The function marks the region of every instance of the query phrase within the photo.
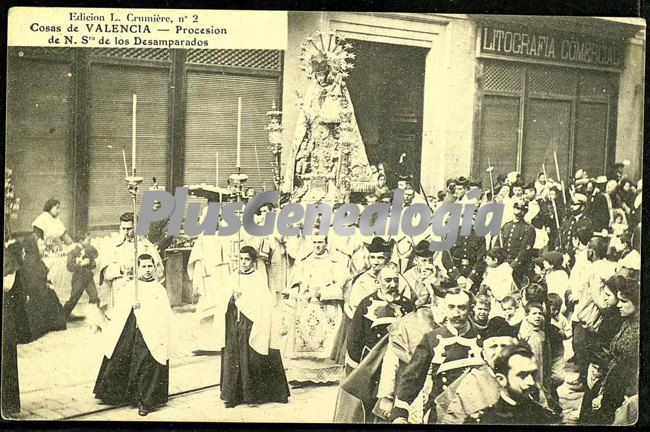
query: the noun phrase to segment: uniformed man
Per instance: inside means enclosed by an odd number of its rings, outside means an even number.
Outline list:
[[[433,266],[433,257],[434,253],[430,250],[428,241],[424,240],[416,245],[414,252],[414,266],[404,273],[404,277],[415,295],[413,299],[418,307],[431,303],[433,300],[434,292],[440,284],[440,280],[441,276],[438,268]]]
[[[480,346],[482,342],[477,330],[469,320],[469,314],[473,303],[471,293],[461,289],[454,289],[447,292],[444,299],[447,318],[444,325],[425,334],[414,350],[411,360],[398,379],[399,383],[396,390],[394,406],[391,412],[390,420],[395,423],[406,423],[409,416],[410,407],[424,386],[428,374],[432,373],[432,389],[427,403],[425,407],[425,412],[429,410],[428,423],[437,423],[437,417],[434,400],[441,393],[464,372],[467,367],[477,366],[483,363]]]
[[[496,403],[475,415],[466,419],[466,423],[475,424],[537,425],[550,425],[559,423],[559,416],[535,400],[535,395],[539,393],[535,377],[538,371],[538,366],[532,351],[525,345],[518,344],[504,347],[494,361],[494,373],[500,389],[499,399]]]
[[[438,419],[441,424],[463,424],[465,420],[497,402],[499,397],[500,390],[494,374],[494,361],[502,348],[516,344],[516,332],[503,317],[494,317],[489,321],[485,331],[482,349],[482,354],[485,364],[478,366],[467,371],[438,396],[436,403],[438,410]]]
[[[611,211],[609,207],[608,199],[604,192],[607,181],[608,181],[606,176],[598,176],[594,181],[595,186],[592,192],[586,197],[588,198],[585,212],[585,216],[593,222],[593,226],[594,232],[600,232],[604,230],[609,230],[611,219]]]
[[[580,229],[588,230],[593,233],[594,231],[593,223],[589,218],[585,216],[585,211],[587,202],[587,198],[585,195],[576,193],[571,196],[571,203],[567,217],[561,227],[561,232],[560,236],[562,243],[563,252],[567,254],[572,259],[574,254],[571,240]]]
[[[439,256],[438,265],[441,265],[447,277],[447,281],[442,284],[445,288],[466,285],[469,290],[472,286],[478,289],[485,266],[482,258],[486,250],[486,242],[484,237],[477,236],[472,227],[472,230],[469,236],[459,236],[456,242],[449,250],[441,252]]]
[[[389,325],[408,313],[414,310],[414,303],[400,292],[399,286],[400,276],[394,265],[388,264],[381,267],[377,276],[376,282],[378,290],[364,298],[357,307],[348,330],[347,341],[346,374],[350,373],[383,337],[387,334]]]
[[[516,283],[520,284],[523,280],[524,276],[528,275],[534,255],[533,247],[535,242],[536,233],[535,228],[523,219],[528,209],[527,203],[523,200],[519,199],[513,202],[513,220],[505,224],[502,231],[503,246],[507,255],[507,260],[513,269],[513,277]]]

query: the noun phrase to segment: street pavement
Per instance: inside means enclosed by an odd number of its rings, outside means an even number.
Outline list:
[[[34,342],[18,346],[18,362],[22,412],[15,417],[20,419],[57,420],[107,407],[94,398],[92,390],[103,356],[100,341],[100,335],[92,332],[84,320],[68,322],[67,330],[49,333]],[[198,332],[191,308],[181,308],[174,311],[171,327],[170,344],[170,394],[216,384],[219,382],[220,364],[220,356],[195,356],[192,352],[196,347]],[[83,315],[83,305],[73,313]]]
[[[255,407],[241,406],[226,409],[219,397],[220,355],[198,356],[193,354],[199,343],[197,336],[207,330],[197,328],[192,305],[181,308],[175,308],[172,320],[170,340],[170,400],[165,406],[145,417],[140,417],[136,409],[129,407],[112,407],[102,404],[95,398],[92,391],[103,355],[98,335],[92,332],[84,320],[69,322],[67,330],[48,334],[36,341],[18,347],[20,388],[22,412],[14,418],[29,420],[70,420],[173,421],[236,422],[281,422],[328,423],[332,421],[338,385],[319,385],[292,389],[289,404],[267,404]],[[577,374],[568,367],[566,382],[558,391],[563,409],[563,422],[571,424],[577,421],[582,394],[576,384]],[[80,305],[73,313],[84,316],[84,305]]]

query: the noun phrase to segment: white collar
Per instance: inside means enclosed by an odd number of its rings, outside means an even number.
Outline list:
[[[452,325],[449,322],[445,323],[446,328],[455,336],[462,336],[468,332],[471,326],[469,320],[468,321],[461,329],[457,329]]]
[[[511,398],[502,390],[500,393],[501,398],[507,403],[512,406],[517,406],[517,402]]]

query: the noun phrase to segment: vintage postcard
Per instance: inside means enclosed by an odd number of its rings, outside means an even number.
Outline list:
[[[510,16],[465,14],[13,7],[9,10],[6,138],[2,338],[2,418],[9,420],[77,420],[226,422],[605,425],[636,424],[638,417],[639,331],[646,22],[641,18]]]

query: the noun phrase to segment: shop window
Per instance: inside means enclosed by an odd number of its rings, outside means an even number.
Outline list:
[[[522,178],[527,182],[533,181],[543,169],[541,164],[545,166],[547,175],[557,180],[554,158],[554,150],[556,151],[561,178],[566,182],[568,173],[569,150],[571,131],[571,102],[554,100],[538,99],[529,99],[526,110],[524,133],[524,142],[522,158]]]
[[[20,199],[20,205],[16,220],[10,220],[13,231],[31,231],[31,223],[42,212],[45,201],[50,198],[58,198],[61,202],[61,220],[68,229],[73,230],[72,177],[68,174],[73,171],[71,160],[71,125],[73,97],[73,77],[70,64],[44,60],[33,60],[25,58],[14,59],[10,62],[7,86],[7,111],[6,154],[5,166],[13,170],[13,179],[16,197]]]
[[[97,64],[92,64],[90,72],[90,110],[91,114],[90,129],[89,204],[89,226],[94,228],[115,225],[121,213],[132,210],[132,202],[124,181],[125,174],[122,150],[126,153],[128,170],[131,165],[132,94],[138,95],[137,110],[137,173],[145,179],[140,190],[147,190],[152,184],[152,178],[156,177],[157,183],[164,186],[166,181],[168,142],[169,72],[165,69]]]
[[[519,98],[487,95],[483,98],[483,111],[481,127],[480,172],[485,186],[489,188],[488,160],[494,168],[493,175],[495,181],[498,174],[515,170],[517,165],[518,128],[519,118]]]

